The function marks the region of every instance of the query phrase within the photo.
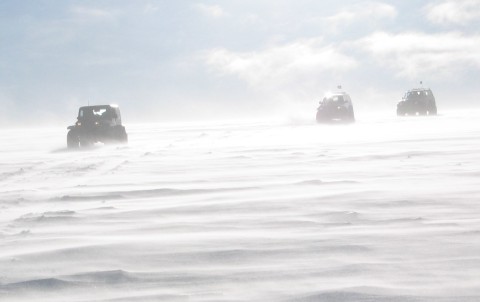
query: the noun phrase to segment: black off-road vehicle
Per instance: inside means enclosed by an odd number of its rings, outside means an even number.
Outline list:
[[[110,143],[110,142],[121,143],[128,143],[128,137],[125,128],[122,124],[120,111],[117,105],[99,105],[95,106],[90,106],[80,107],[76,124],[68,127],[69,131],[67,135],[67,144],[68,148],[72,148],[87,147],[92,145],[97,142]]]
[[[436,105],[435,98],[431,90],[427,88],[418,88],[407,91],[401,101],[397,105],[397,115],[401,116],[410,115],[437,115],[437,109]]]
[[[327,94],[320,103],[319,107],[317,108],[316,119],[318,123],[347,123],[354,122],[355,120],[354,112],[352,102],[350,97],[347,93],[343,92],[337,92],[339,93]]]

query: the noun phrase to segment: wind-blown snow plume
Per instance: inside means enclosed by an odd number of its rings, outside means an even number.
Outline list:
[[[480,168],[480,128],[477,111],[458,114],[443,111],[441,116],[400,118],[379,116],[351,125],[317,126],[313,120],[302,124],[280,123],[211,123],[130,125],[128,146],[101,146],[69,152],[65,148],[66,128],[10,130],[0,130],[0,147],[0,301],[23,302],[38,300],[53,302],[187,301],[192,302],[218,301],[235,302],[260,301],[303,302],[309,301],[362,302],[408,301],[413,302],[480,302],[480,210],[478,181]]]

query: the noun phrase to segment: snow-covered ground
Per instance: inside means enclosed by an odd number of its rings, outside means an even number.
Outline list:
[[[0,130],[0,301],[350,301],[480,301],[480,123],[476,112],[447,112],[437,117],[399,118],[392,116],[361,118],[353,125],[318,125],[311,121],[291,122],[127,125],[130,141],[129,146],[97,146],[93,149],[71,152],[65,149],[65,126],[54,129]]]

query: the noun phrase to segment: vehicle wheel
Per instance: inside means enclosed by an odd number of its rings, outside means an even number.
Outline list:
[[[117,133],[117,140],[121,143],[128,143],[128,136],[126,132],[126,130],[124,126],[122,126],[118,128]]]
[[[324,112],[320,111],[317,111],[316,118],[317,123],[324,123],[328,121],[327,117],[326,117]]]
[[[350,107],[349,110],[348,120],[351,122],[355,122],[355,117],[353,107]]]
[[[74,149],[79,148],[80,143],[79,138],[75,131],[74,130],[70,130],[67,134],[67,147],[70,149]]]

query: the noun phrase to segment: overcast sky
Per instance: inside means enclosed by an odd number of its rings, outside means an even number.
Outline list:
[[[396,104],[406,90],[418,85],[420,80],[434,91],[439,109],[476,106],[480,88],[480,0],[403,1],[261,0],[197,1],[112,0],[108,1],[1,0],[0,8],[0,125],[28,120],[74,121],[78,106],[89,104],[119,103],[126,121],[174,121],[222,118],[256,117],[266,115],[307,113],[314,116],[317,103],[324,93],[340,84],[351,94],[355,106],[360,112],[376,107],[394,112]]]

